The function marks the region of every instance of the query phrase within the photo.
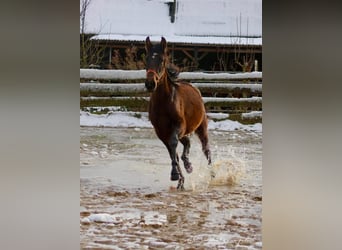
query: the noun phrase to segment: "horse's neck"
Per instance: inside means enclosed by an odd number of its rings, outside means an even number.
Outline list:
[[[170,78],[169,79],[168,75],[166,71],[165,72],[162,76],[160,80],[160,86],[159,86],[161,91],[165,93],[166,95],[170,95],[172,92],[174,87],[172,82]]]

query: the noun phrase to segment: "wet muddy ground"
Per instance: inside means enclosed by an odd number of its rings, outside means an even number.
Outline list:
[[[262,134],[248,131],[209,131],[213,161],[213,167],[208,167],[197,136],[192,136],[190,156],[194,169],[192,174],[185,173],[185,191],[174,190],[178,182],[170,182],[171,163],[166,148],[156,137],[152,129],[98,128],[80,127],[80,249],[262,249],[261,229],[262,177]],[[182,148],[180,144],[177,151],[181,153]],[[215,178],[210,177],[214,170]]]

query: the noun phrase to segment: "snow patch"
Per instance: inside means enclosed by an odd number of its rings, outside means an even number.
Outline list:
[[[245,125],[240,123],[236,121],[228,120],[218,121],[216,122],[212,120],[209,120],[208,127],[209,130],[215,130],[228,131],[241,130],[258,132],[262,132],[262,124],[260,123],[253,124],[249,125]]]
[[[90,222],[105,223],[122,224],[129,225],[141,223],[146,226],[160,227],[167,223],[167,216],[164,214],[160,214],[159,212],[151,211],[142,212],[138,211],[126,211],[124,212],[116,213],[112,215],[105,213],[92,214],[85,218],[83,218],[81,222],[85,224]]]
[[[80,111],[80,125],[83,126],[106,127],[128,127],[152,128],[151,122],[147,119],[147,116],[140,116],[139,113],[131,112],[114,112],[106,114],[98,115],[92,114],[88,112]]]
[[[212,247],[210,248],[216,247],[220,245],[224,245],[228,243],[234,237],[239,236],[236,234],[230,234],[224,233],[220,233],[218,234],[202,234],[194,236],[194,240],[199,241],[205,241],[204,246],[207,247]]]
[[[113,223],[117,221],[109,214],[105,213],[100,213],[98,214],[92,214],[86,218],[84,219],[87,219],[92,222],[109,223]]]
[[[144,220],[144,224],[148,226],[161,226],[166,223],[167,223],[167,216],[165,214],[161,214],[157,212],[153,212],[152,211],[148,212],[145,212],[143,216]]]
[[[116,127],[139,128],[153,128],[151,123],[148,119],[148,115],[147,112],[111,112],[107,114],[93,114],[84,111],[80,111],[80,126],[103,127]],[[245,125],[240,123],[236,121],[228,120],[216,121],[210,120],[219,117],[224,117],[225,114],[211,114],[209,116],[208,129],[211,130],[232,131],[241,130],[258,132],[262,132],[262,124],[258,123],[249,125]]]

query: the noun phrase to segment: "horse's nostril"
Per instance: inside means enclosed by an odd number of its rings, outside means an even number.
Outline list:
[[[145,82],[145,86],[148,91],[153,91],[155,87],[155,83],[152,79],[152,81],[147,81]]]

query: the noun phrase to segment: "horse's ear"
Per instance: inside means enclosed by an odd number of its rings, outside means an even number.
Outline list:
[[[146,39],[145,43],[145,47],[146,51],[148,51],[152,48],[152,44],[150,40],[149,35]]]
[[[167,47],[167,43],[165,38],[163,36],[161,39],[161,44],[163,52],[165,52]]]

